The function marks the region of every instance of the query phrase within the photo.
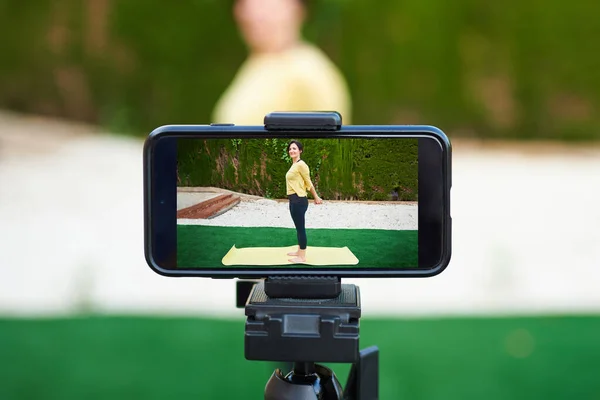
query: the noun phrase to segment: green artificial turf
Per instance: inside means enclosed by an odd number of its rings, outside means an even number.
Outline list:
[[[225,267],[221,261],[234,244],[238,247],[280,247],[297,245],[296,230],[288,228],[203,226],[199,225],[177,225],[177,264],[179,268]],[[326,247],[348,247],[359,260],[359,264],[351,267],[364,268],[370,267],[387,268],[415,268],[418,264],[418,230],[338,229],[307,229],[308,245]],[[294,266],[304,268],[304,264]]]
[[[89,399],[260,399],[273,367],[272,363],[244,360],[244,320],[241,310],[239,320],[234,321],[200,318],[98,317],[42,320],[0,319],[0,399]],[[480,399],[493,400],[546,399],[600,399],[600,316],[585,317],[465,318],[430,320],[374,319],[362,318],[361,323],[361,348],[377,344],[380,349],[380,399]],[[332,365],[341,382],[345,384],[349,365]]]

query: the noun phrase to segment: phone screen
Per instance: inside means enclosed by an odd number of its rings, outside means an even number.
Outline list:
[[[311,138],[292,140],[284,138],[179,139],[177,144],[177,268],[252,268],[261,267],[296,268],[300,267],[351,268],[418,268],[419,242],[419,161],[418,138]]]
[[[164,128],[148,138],[145,149],[145,240],[147,261],[156,272],[171,276],[247,277],[292,274],[356,276],[432,276],[442,271],[449,263],[451,223],[449,212],[450,170],[449,144],[442,142],[444,137],[426,127],[344,127],[338,132],[303,132],[297,135],[290,131],[267,132],[260,127],[173,126]]]

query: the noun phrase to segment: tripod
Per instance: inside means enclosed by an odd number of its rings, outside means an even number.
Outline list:
[[[378,400],[378,348],[374,346],[359,352],[360,291],[356,285],[342,284],[340,279],[335,277],[276,277],[257,282],[238,281],[237,307],[244,307],[247,318],[245,329],[245,358],[251,360],[293,362],[292,371],[286,374],[279,368],[275,370],[265,387],[264,400]],[[317,362],[353,363],[345,389],[340,383],[333,371]]]

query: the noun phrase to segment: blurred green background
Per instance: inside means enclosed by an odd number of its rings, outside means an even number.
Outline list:
[[[468,0],[453,1],[387,0],[322,0],[313,2],[310,20],[305,29],[306,37],[323,48],[347,77],[353,100],[353,124],[423,123],[441,126],[455,137],[591,140],[600,138],[600,56],[598,50],[600,3],[596,1],[565,2],[561,0],[488,2]],[[143,136],[158,125],[176,123],[208,123],[213,106],[245,57],[245,50],[234,25],[228,0],[181,0],[174,4],[107,0],[34,0],[30,1],[4,0],[0,4],[0,24],[5,38],[0,56],[0,108],[58,116],[100,124],[116,132],[127,132]]]
[[[315,0],[305,36],[325,50],[346,76],[352,96],[354,124],[429,124],[442,127],[453,138],[588,141],[600,140],[600,54],[598,50],[600,1],[567,2],[555,0],[519,2],[385,0]],[[0,109],[97,124],[110,132],[143,137],[157,125],[177,123],[208,123],[212,109],[247,54],[231,18],[228,0],[180,0],[171,3],[116,0],[0,0],[0,29],[3,38],[0,54]],[[243,357],[243,317],[230,319],[84,315],[69,317],[21,318],[9,312],[0,319],[0,399],[235,398],[260,398],[273,365],[246,361]],[[530,399],[599,398],[600,317],[593,313],[589,316],[478,318],[365,318],[362,322],[362,347],[377,343],[381,348],[381,399]],[[348,366],[335,366],[343,382]]]
[[[3,361],[0,371],[0,398],[5,399],[189,399],[193,398],[228,399],[261,399],[266,383],[273,371],[274,363],[244,360],[244,322],[201,318],[80,317],[67,319],[37,320],[0,320],[0,355]],[[600,334],[599,318],[581,317],[412,319],[385,320],[366,318],[361,322],[361,348],[376,345],[380,348],[380,399],[477,399],[596,399],[600,397],[597,362],[600,357],[597,341]],[[341,383],[345,384],[349,370],[348,364],[327,364],[333,369]]]

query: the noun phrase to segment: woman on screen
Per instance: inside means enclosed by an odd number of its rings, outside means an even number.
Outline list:
[[[293,263],[302,263],[306,262],[306,257],[307,239],[305,227],[305,216],[308,206],[307,192],[310,191],[314,199],[315,204],[321,204],[322,200],[317,194],[310,178],[310,171],[308,166],[300,157],[303,150],[303,145],[299,142],[294,140],[289,143],[287,150],[292,160],[292,165],[286,174],[286,182],[287,194],[289,201],[289,207],[291,216],[297,231],[298,247],[297,251],[287,254],[294,257],[288,260]]]

